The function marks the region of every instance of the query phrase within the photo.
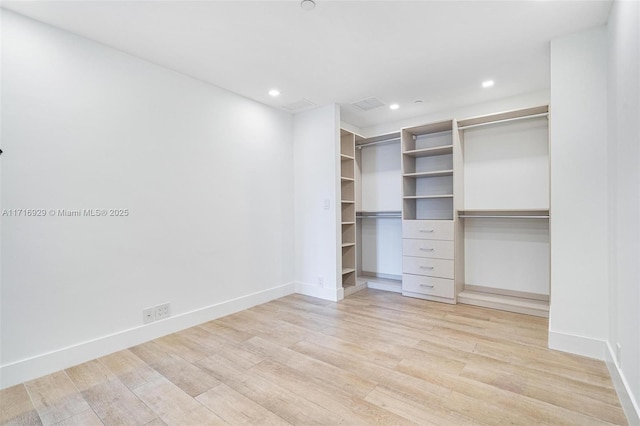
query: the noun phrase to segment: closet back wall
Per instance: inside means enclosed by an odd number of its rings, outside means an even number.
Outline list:
[[[357,207],[357,211],[400,211],[402,207],[400,159],[400,142],[395,143],[367,146],[359,150],[360,159],[359,163],[361,176],[361,201]],[[361,251],[361,268],[364,275],[375,273],[387,278],[402,277],[402,223],[400,218],[382,218],[378,219],[362,218],[360,222],[360,232],[361,242],[358,246]]]
[[[292,119],[290,115],[58,29],[3,10],[2,29],[2,209],[129,209],[127,217],[2,217],[1,372],[2,387],[40,375],[293,291],[293,182]],[[142,309],[166,302],[172,304],[170,319],[142,326]]]

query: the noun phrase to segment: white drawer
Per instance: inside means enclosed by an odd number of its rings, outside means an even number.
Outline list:
[[[453,241],[433,240],[407,239],[403,239],[403,255],[408,256],[422,257],[446,259],[454,260],[454,245]]]
[[[417,239],[446,240],[452,241],[454,238],[454,228],[453,221],[441,220],[404,220],[402,226],[403,234],[403,238]]]
[[[449,260],[426,258],[407,256],[403,256],[403,273],[418,275],[426,275],[436,277],[447,278],[454,279],[454,260]]]
[[[453,299],[455,290],[454,280],[424,276],[403,274],[402,289],[405,292],[410,292]]]

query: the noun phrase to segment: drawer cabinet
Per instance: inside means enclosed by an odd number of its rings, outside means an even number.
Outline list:
[[[453,260],[436,259],[407,256],[403,256],[403,273],[419,275],[426,275],[436,277],[454,279],[454,264]]]
[[[447,279],[432,277],[415,275],[403,274],[403,291],[408,292],[421,294],[429,296],[435,296],[445,298],[453,299],[455,290],[454,281],[451,279]]]
[[[407,220],[409,221],[403,221],[402,231],[403,229],[403,238],[410,239],[448,240],[453,242],[454,236],[454,226],[453,221],[435,220]]]
[[[454,260],[454,246],[453,241],[431,240],[409,239],[403,239],[403,255],[408,256],[434,258]]]

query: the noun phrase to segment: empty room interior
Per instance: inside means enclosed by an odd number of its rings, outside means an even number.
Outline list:
[[[594,424],[640,425],[640,0],[378,1],[305,0],[259,1],[121,1],[1,1],[0,172],[0,425],[202,425],[206,424],[333,425]]]

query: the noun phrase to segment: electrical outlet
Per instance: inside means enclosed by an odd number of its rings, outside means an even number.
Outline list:
[[[169,302],[164,304],[158,305],[155,308],[155,319],[158,320],[164,319],[170,316],[170,306]]]
[[[155,309],[153,308],[147,308],[143,310],[143,323],[146,324],[155,321]]]

